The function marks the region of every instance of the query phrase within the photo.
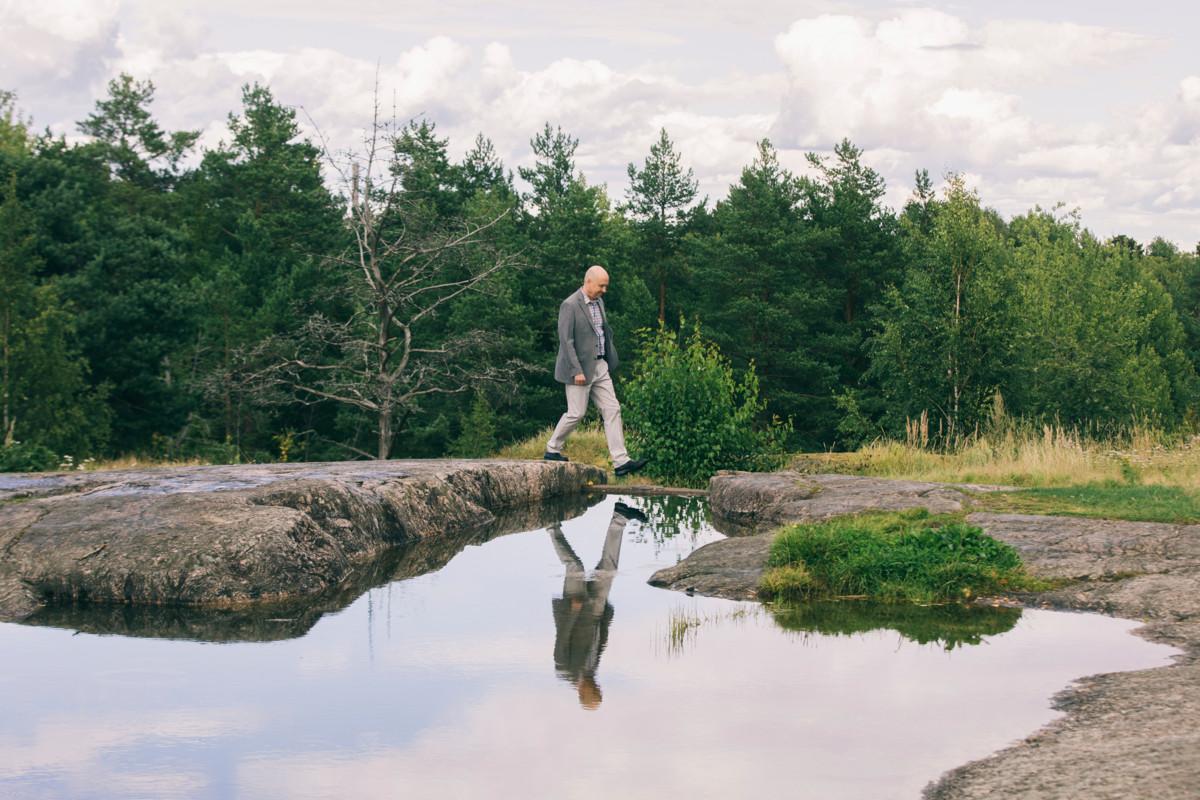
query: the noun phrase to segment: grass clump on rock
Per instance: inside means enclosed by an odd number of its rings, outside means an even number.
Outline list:
[[[758,593],[765,599],[792,601],[851,597],[924,603],[963,601],[981,595],[1035,588],[1015,549],[984,534],[981,529],[953,515],[933,516],[923,509],[896,513],[870,513],[787,527],[776,537]]]

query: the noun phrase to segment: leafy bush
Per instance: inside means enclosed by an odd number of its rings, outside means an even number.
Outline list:
[[[752,363],[740,380],[714,344],[703,341],[697,324],[682,347],[675,332],[661,327],[644,338],[638,366],[624,393],[624,417],[628,424],[635,455],[651,459],[644,472],[652,477],[687,485],[702,485],[719,469],[770,469],[781,465],[784,455],[784,441],[792,426],[774,419],[764,428],[756,423],[766,404],[760,399],[758,381]]]
[[[834,596],[854,596],[917,602],[960,600],[997,592],[1035,588],[1035,582],[1026,575],[1016,549],[951,516],[932,517],[923,509],[899,513],[857,515],[787,528],[773,541],[768,570],[760,586],[761,596],[785,600],[803,600]]]
[[[14,442],[9,445],[0,448],[0,472],[19,472],[48,471],[55,470],[59,463],[59,459],[55,453],[46,447],[39,444],[31,443]]]

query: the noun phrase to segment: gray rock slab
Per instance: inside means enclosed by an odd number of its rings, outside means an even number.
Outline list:
[[[21,621],[25,625],[63,628],[95,634],[215,642],[255,642],[285,640],[305,635],[324,615],[341,611],[374,587],[440,570],[467,546],[478,545],[507,534],[538,529],[580,515],[588,509],[590,494],[567,495],[539,505],[498,512],[495,520],[487,526],[423,538],[392,548],[354,567],[342,582],[318,594],[280,603],[254,603],[225,607],[171,604],[55,604],[39,607]]]
[[[926,789],[925,797],[934,800],[1001,798],[1029,798],[1033,800],[1058,800],[1062,798],[1099,798],[1103,800],[1178,799],[1195,798],[1200,784],[1200,728],[1194,723],[1200,713],[1200,664],[1191,658],[1168,668],[1094,676],[1083,680],[1055,698],[1055,706],[1066,715],[1018,743],[990,757],[954,770]]]
[[[1033,574],[1073,581],[1061,589],[1022,598],[1026,603],[1059,608],[1095,611],[1147,622],[1136,634],[1183,650],[1172,667],[1089,677],[1064,691],[1053,702],[1066,715],[1012,747],[948,773],[925,791],[933,799],[1015,797],[1043,799],[1074,798],[1200,798],[1200,639],[1200,526],[1021,515],[976,514],[968,517],[990,535],[1016,546]]]
[[[994,537],[1016,546],[1033,575],[1071,581],[1060,590],[1006,599],[1028,605],[1100,612],[1147,622],[1136,634],[1179,648],[1182,652],[1169,667],[1088,677],[1062,692],[1053,702],[1065,715],[1015,745],[948,773],[924,791],[929,800],[1016,798],[1046,800],[1158,798],[1177,800],[1200,798],[1200,625],[1200,526],[1025,515],[973,514],[968,518]],[[706,545],[679,564],[653,575],[652,585],[740,599],[753,596],[767,561],[771,534],[762,534],[782,525],[871,510],[900,510],[923,506],[934,512],[960,511],[967,492],[996,491],[1004,487],[937,484],[835,475],[804,475],[788,472],[772,474],[730,473],[714,477],[710,484],[711,511],[717,528],[736,537]]]
[[[770,531],[784,524],[870,511],[893,511],[924,507],[935,513],[960,512],[969,492],[996,491],[1004,487],[967,484],[957,485],[845,475],[811,475],[785,471],[776,473],[723,472],[711,479],[709,489],[710,503],[717,529],[730,535],[748,535]]]
[[[677,565],[657,571],[649,580],[650,584],[658,587],[738,600],[757,599],[757,587],[766,565],[773,534],[763,534],[720,540],[699,548]]]
[[[48,602],[73,602],[231,606],[260,602],[280,602],[323,593],[349,579],[360,565],[393,546],[490,526],[498,512],[530,506],[604,482],[604,471],[584,465],[531,461],[433,460],[193,467],[2,477],[6,499],[0,503],[0,619],[21,619]]]

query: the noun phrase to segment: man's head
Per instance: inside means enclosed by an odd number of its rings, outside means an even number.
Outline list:
[[[587,675],[583,675],[580,679],[577,685],[577,690],[580,703],[583,708],[589,710],[596,710],[600,705],[602,701],[602,694],[600,688],[595,681],[594,677]]]
[[[593,265],[586,271],[584,279],[583,290],[590,300],[594,300],[598,299],[604,295],[609,285],[609,276],[606,270],[602,267],[598,265]]]

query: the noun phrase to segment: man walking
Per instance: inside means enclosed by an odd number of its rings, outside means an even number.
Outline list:
[[[560,419],[547,445],[544,460],[568,461],[562,452],[566,439],[584,417],[590,400],[595,402],[603,421],[608,446],[616,475],[621,476],[634,473],[647,463],[647,459],[631,459],[626,451],[619,403],[616,398],[610,372],[618,366],[618,357],[602,299],[609,285],[609,276],[604,267],[590,266],[585,275],[583,286],[564,300],[560,307],[558,321],[559,346],[554,378],[565,385],[567,410]]]

